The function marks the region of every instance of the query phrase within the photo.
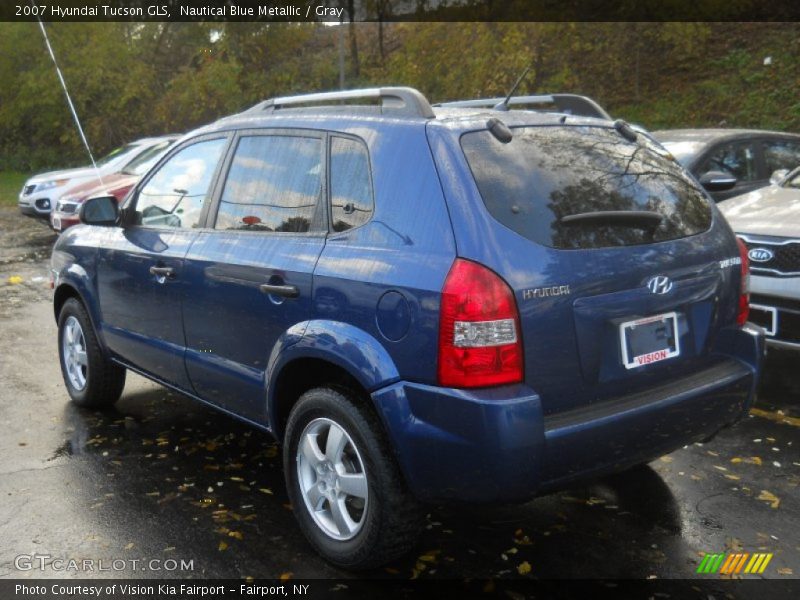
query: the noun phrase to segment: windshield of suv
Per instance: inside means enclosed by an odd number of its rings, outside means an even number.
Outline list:
[[[173,142],[171,139],[147,148],[147,149],[125,165],[121,172],[128,175],[143,175],[160,157],[163,153]]]
[[[487,130],[468,133],[462,136],[461,144],[483,200],[490,213],[501,223],[530,240],[553,248],[572,249],[635,245],[675,239],[703,232],[711,226],[712,218],[711,207],[703,192],[678,164],[658,152],[640,136],[638,141],[631,143],[611,128],[579,126],[571,127],[548,127],[513,128],[514,138],[507,144],[501,143]]]
[[[106,165],[139,147],[139,145],[135,144],[127,144],[117,148],[96,162],[97,167],[101,167]]]

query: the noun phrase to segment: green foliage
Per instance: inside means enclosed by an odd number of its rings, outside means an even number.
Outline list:
[[[0,207],[5,206],[16,206],[18,196],[25,181],[30,175],[18,172],[8,171],[6,172],[0,172]]]
[[[318,24],[218,23],[48,23],[48,33],[89,140],[97,156],[137,137],[185,131],[273,96],[338,88],[339,42],[344,50],[347,86],[406,85],[417,87],[433,101],[505,95],[524,68],[532,67],[518,93],[565,91],[591,95],[612,113],[650,128],[728,125],[799,131],[800,25],[793,23],[459,23],[363,23],[341,28]],[[24,171],[66,167],[88,162],[36,23],[0,23],[0,144],[0,168]],[[372,0],[370,14],[391,13],[391,0]],[[766,56],[772,56],[772,65],[763,65]]]

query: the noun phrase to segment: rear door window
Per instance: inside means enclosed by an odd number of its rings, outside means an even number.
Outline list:
[[[513,128],[513,140],[504,145],[486,130],[462,135],[461,144],[485,205],[494,218],[517,233],[537,243],[555,248],[570,249],[633,245],[676,239],[706,231],[712,223],[711,208],[704,194],[680,166],[642,138],[630,143],[613,129],[597,127],[562,127]],[[569,222],[561,220],[572,215],[611,211],[647,211],[656,213],[655,224],[621,223],[589,219]]]
[[[323,171],[323,143],[321,138],[283,135],[253,135],[240,138],[223,190],[214,229],[277,232],[307,232],[311,230],[317,211],[322,191]]]

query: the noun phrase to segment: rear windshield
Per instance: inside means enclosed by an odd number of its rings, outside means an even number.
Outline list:
[[[628,141],[612,128],[567,126],[514,128],[511,142],[503,144],[487,130],[463,134],[461,144],[485,205],[494,218],[517,233],[539,244],[562,249],[592,248],[643,244],[680,238],[706,231],[711,225],[711,208],[703,193],[681,168],[640,135],[635,143]],[[592,218],[562,219],[569,216],[610,211],[645,211],[658,214],[640,222],[622,219]]]

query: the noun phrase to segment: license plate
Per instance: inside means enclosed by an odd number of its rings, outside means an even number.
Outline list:
[[[678,321],[676,312],[671,312],[622,323],[619,327],[620,340],[623,363],[627,369],[640,367],[672,358],[680,354],[680,348],[677,325]]]
[[[767,336],[774,337],[777,331],[778,323],[778,311],[773,307],[751,304],[750,307],[750,321],[755,323],[763,327]]]
[[[54,216],[53,221],[53,227],[56,231],[60,231],[61,229],[61,223],[60,218]]]

